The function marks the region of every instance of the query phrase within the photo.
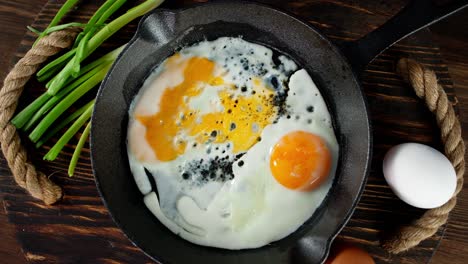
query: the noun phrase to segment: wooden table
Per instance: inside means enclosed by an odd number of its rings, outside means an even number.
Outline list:
[[[440,47],[456,89],[461,117],[464,138],[468,140],[468,114],[464,114],[468,111],[468,43],[468,9],[436,25],[432,26],[431,30],[435,41]],[[3,33],[0,43],[0,77],[2,81],[11,64],[11,58],[24,34],[27,26],[33,21],[35,16],[48,0],[0,0],[0,32]],[[432,263],[465,263],[468,256],[468,188],[466,184],[460,196],[458,204],[453,212],[440,246],[432,259]],[[0,214],[0,238],[2,238],[2,247],[0,247],[0,263],[25,263],[26,261],[19,245],[16,240],[14,227],[6,219],[3,205]],[[0,170],[0,177],[8,172]]]

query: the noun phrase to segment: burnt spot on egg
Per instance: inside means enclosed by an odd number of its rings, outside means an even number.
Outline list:
[[[187,172],[183,172],[185,173],[182,173],[182,177],[184,180],[188,180],[190,178],[191,174]]]
[[[245,153],[240,153],[236,155],[234,159],[235,161],[241,158]]]
[[[276,76],[272,76],[270,79],[270,83],[272,87],[276,90],[280,89],[279,88],[279,84],[278,80]]]
[[[191,181],[191,184],[198,186],[203,185],[211,181],[224,182],[231,180],[234,178],[232,167],[234,160],[231,156],[226,155],[224,156],[215,156],[214,158],[207,160],[193,160],[189,162],[184,166],[179,168],[182,172],[181,177],[182,180]]]

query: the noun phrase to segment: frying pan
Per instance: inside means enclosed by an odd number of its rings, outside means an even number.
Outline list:
[[[438,6],[427,0],[414,0],[394,17],[381,27],[360,39],[337,47],[315,28],[285,12],[258,3],[226,1],[197,5],[175,10],[157,9],[142,19],[135,35],[116,61],[101,86],[94,109],[91,136],[91,156],[96,183],[102,197],[114,220],[127,236],[149,256],[159,262],[170,263],[322,263],[327,256],[331,242],[336,236],[350,217],[363,190],[370,165],[372,145],[371,128],[366,104],[359,81],[359,74],[372,59],[396,41],[466,6],[468,1],[458,1]],[[126,138],[129,105],[151,70],[180,48],[206,39],[213,40],[224,36],[242,37],[246,40],[264,45],[286,54],[309,72],[319,88],[329,108],[340,147],[340,158],[334,183],[327,197],[311,218],[295,232],[285,238],[258,249],[233,251],[199,246],[188,242],[175,235],[162,225],[145,207],[142,195],[135,184],[129,168],[126,147]]]

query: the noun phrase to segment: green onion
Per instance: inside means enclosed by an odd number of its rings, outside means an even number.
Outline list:
[[[69,10],[73,8],[73,6],[80,0],[67,0],[62,6],[57,13],[46,29],[45,31],[46,31],[50,28],[55,26],[60,22],[62,18]],[[37,43],[39,39],[46,35],[43,31],[36,40],[33,46]]]
[[[58,66],[51,69],[42,75],[41,76],[37,76],[37,80],[40,82],[44,82],[49,79],[60,71],[66,63],[66,61],[60,65],[56,65]]]
[[[125,46],[124,45],[108,53],[83,67],[80,71],[78,79],[71,80],[73,81],[67,84],[67,87],[54,96],[49,95],[47,92],[43,94],[35,100],[29,105],[14,117],[11,121],[17,129],[21,129],[25,131],[30,129],[32,125],[36,123],[38,119],[61,99],[78,86],[91,77],[102,70],[106,66],[113,63]]]
[[[80,69],[80,71],[79,75],[81,76],[81,75],[86,73],[97,66],[101,64],[110,62],[113,63],[117,57],[119,55],[126,45],[123,45],[118,48],[110,52],[96,60],[88,64]]]
[[[124,26],[134,19],[143,15],[159,5],[164,1],[162,0],[146,0],[146,1],[128,11],[108,24],[99,31],[91,38],[87,44],[85,49],[80,57],[75,56],[78,60],[80,62],[88,56],[107,39]],[[73,73],[73,66],[75,62],[73,59],[67,63],[67,64],[56,76],[53,81],[48,84],[48,94],[54,95],[62,88],[68,79]]]
[[[95,32],[99,28],[104,26],[104,22],[127,1],[125,0],[114,0],[110,1],[108,0],[98,9],[89,21],[87,26],[77,37],[75,41],[75,48],[51,62],[41,69],[37,74],[38,78],[42,81],[46,80],[45,75],[50,78],[53,74],[48,71],[54,69],[54,74],[60,70],[65,66],[65,62],[69,61],[72,56],[79,51],[77,57],[81,59],[73,61],[73,73],[75,78],[79,69],[79,63],[78,66],[75,64],[81,62],[84,58],[82,59],[85,47],[86,47],[87,41]],[[87,37],[83,42],[82,39],[85,35]],[[57,66],[60,68],[55,68]]]
[[[30,134],[29,137],[31,141],[36,143],[40,138],[58,117],[64,113],[69,107],[90,90],[102,81],[110,68],[111,64],[109,64],[90,78],[81,84],[64,98],[47,114]]]
[[[51,138],[57,133],[70,123],[83,114],[85,111],[89,106],[94,104],[94,101],[91,101],[74,112],[61,121],[50,130],[49,129],[42,138],[36,143],[35,147],[38,148],[48,141]]]
[[[125,0],[116,0],[112,5],[110,8],[104,10],[104,11],[101,16],[97,22],[97,24],[101,24],[103,23],[116,11],[127,1]]]
[[[76,146],[71,160],[69,166],[68,171],[69,177],[73,176],[75,169],[83,147],[89,135],[91,126],[91,122],[88,122]]]
[[[33,125],[35,125],[43,115],[59,102],[63,98],[80,85],[91,78],[104,69],[109,67],[109,63],[99,65],[76,80],[47,101],[41,108],[37,110],[35,114],[31,117],[27,124],[24,126],[24,130],[27,131],[31,129]]]
[[[66,62],[72,58],[76,52],[76,49],[72,49],[66,53],[49,63],[40,70],[37,72],[36,76],[40,78],[42,76],[48,72],[49,71],[55,68],[60,70],[64,66],[66,65]]]
[[[33,32],[40,35],[47,35],[53,32],[62,30],[67,28],[74,27],[78,27],[83,28],[87,26],[87,24],[72,22],[73,23],[69,23],[51,27],[47,28],[45,31],[41,32],[38,30],[30,26],[27,26],[28,29]]]
[[[63,148],[69,141],[78,131],[83,125],[84,123],[90,119],[94,106],[94,104],[89,106],[88,107],[85,111],[72,125],[62,136],[57,142],[49,151],[44,157],[44,160],[48,160],[51,161],[55,160],[55,159]]]
[[[84,52],[85,47],[89,39],[93,35],[96,30],[97,23],[108,8],[109,9],[113,4],[116,0],[108,0],[103,4],[99,8],[93,15],[89,20],[84,29],[77,37],[75,41],[75,46],[77,43],[77,51],[75,57],[73,61],[72,72],[72,76],[75,77],[79,73],[80,67],[81,58]],[[107,18],[103,18],[104,22]]]
[[[107,21],[127,0],[106,0],[93,15],[86,24],[74,22],[60,25],[58,24],[66,13],[75,6],[78,0],[67,0],[62,6],[47,28],[43,32],[28,26],[29,30],[39,35],[36,42],[42,37],[52,32],[72,27],[79,27],[83,29],[77,36],[72,49],[45,65],[36,75],[39,82],[46,82],[47,91],[16,115],[11,121],[19,130],[30,131],[29,137],[32,142],[36,143],[36,147],[40,147],[65,128],[70,126],[44,157],[45,160],[54,160],[74,135],[86,124],[82,134],[75,148],[67,173],[72,176],[74,172],[84,145],[89,135],[91,127],[90,119],[94,106],[95,100],[90,101],[62,119],[57,121],[75,103],[103,80],[113,63],[125,46],[121,46],[98,59],[82,67],[81,63],[91,54],[106,40],[124,26],[136,18],[143,15],[161,4],[165,0],[147,0],[129,10],[109,23]]]
[[[75,48],[80,43],[82,39],[87,33],[91,31],[92,28],[95,28],[95,26],[104,23],[106,19],[107,20],[108,17],[102,18],[102,17],[106,10],[110,9],[116,0],[106,0],[98,9],[88,21],[87,25],[81,33],[76,37],[75,42]],[[112,14],[116,10],[113,10]]]
[[[17,129],[21,129],[28,121],[31,117],[43,104],[49,100],[52,96],[46,93],[44,93],[30,104],[13,118],[11,122]]]
[[[27,26],[27,29],[34,33],[38,35],[42,34],[42,32],[30,26]]]

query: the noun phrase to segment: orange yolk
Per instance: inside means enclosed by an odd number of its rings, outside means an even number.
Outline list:
[[[236,153],[246,151],[257,142],[264,127],[272,122],[277,114],[277,109],[271,103],[274,92],[263,85],[260,80],[254,77],[252,83],[255,93],[243,93],[239,96],[233,97],[236,88],[234,84],[225,83],[222,76],[214,76],[216,64],[206,58],[200,57],[193,57],[182,61],[180,55],[176,54],[167,60],[164,71],[172,71],[183,68],[183,80],[180,84],[173,87],[161,87],[164,91],[159,103],[159,112],[150,116],[136,115],[136,119],[146,127],[145,137],[159,161],[170,161],[185,153],[187,142],[183,140],[175,141],[176,136],[183,135],[194,140],[200,144],[212,142],[217,143],[232,142],[233,152]],[[189,101],[202,93],[202,89],[216,89],[210,86],[220,86],[224,88],[217,93],[224,110],[205,114],[201,114],[196,110],[190,109]]]
[[[276,143],[271,152],[270,163],[270,168],[273,175],[278,182],[286,188],[306,191],[314,189],[324,182],[328,176],[331,168],[331,154],[324,141],[317,135],[303,131],[294,131],[284,136]]]

